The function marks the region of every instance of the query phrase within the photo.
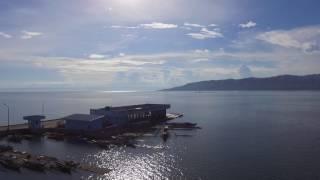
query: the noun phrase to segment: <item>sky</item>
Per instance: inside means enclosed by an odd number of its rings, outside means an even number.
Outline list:
[[[265,77],[286,74],[303,75],[320,73],[320,0],[170,0],[27,0],[0,0],[0,91],[25,90],[154,90],[172,87],[195,81],[253,77]]]

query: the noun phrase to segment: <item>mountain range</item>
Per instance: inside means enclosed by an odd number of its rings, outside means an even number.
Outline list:
[[[189,83],[182,86],[174,87],[169,89],[165,89],[162,91],[206,91],[229,90],[320,90],[320,74],[313,74],[311,75],[298,76],[292,75],[283,75],[264,78],[255,78],[253,77],[241,79],[212,80]]]

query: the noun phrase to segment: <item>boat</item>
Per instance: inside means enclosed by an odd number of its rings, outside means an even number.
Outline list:
[[[175,129],[200,129],[200,127],[197,127],[197,123],[195,123],[183,122],[179,123],[175,122],[177,123],[166,123],[166,126],[167,124],[170,128]]]
[[[162,139],[165,141],[167,141],[167,140],[169,137],[169,130],[168,132],[169,127],[168,126],[164,126],[162,129],[161,134]]]
[[[175,132],[175,136],[186,137],[192,137],[192,135],[188,134],[176,134]]]

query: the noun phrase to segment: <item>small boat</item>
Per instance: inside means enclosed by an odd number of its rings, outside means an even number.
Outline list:
[[[188,137],[192,137],[192,135],[186,134],[176,134],[175,132],[175,136]]]
[[[166,126],[167,124],[170,128],[175,129],[199,129],[201,128],[197,126],[196,127],[197,123],[181,122],[183,123],[166,123]]]
[[[166,142],[169,137],[169,133],[167,132],[163,132],[161,136],[164,141]]]
[[[169,130],[168,132],[169,127],[168,126],[164,126],[162,130],[161,135],[162,139],[166,142],[169,137]]]

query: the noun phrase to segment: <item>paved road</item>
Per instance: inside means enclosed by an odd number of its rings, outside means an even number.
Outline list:
[[[43,121],[41,122],[43,127],[46,128],[54,128],[58,126],[58,124],[64,123],[64,121],[60,119],[55,119],[57,120],[49,120]],[[29,124],[25,123],[23,124],[10,125],[10,129],[14,130],[19,129],[27,129]],[[5,131],[7,130],[7,126],[0,126],[0,131]]]

